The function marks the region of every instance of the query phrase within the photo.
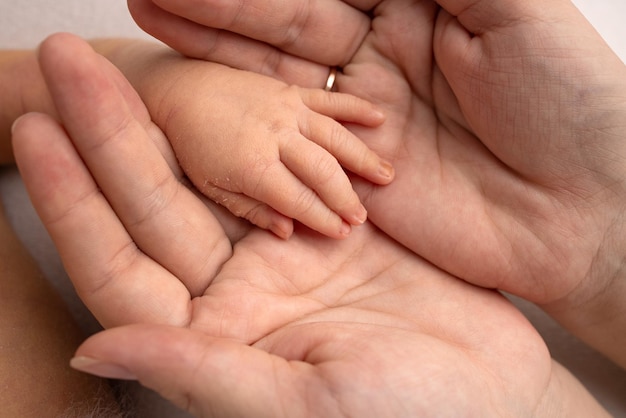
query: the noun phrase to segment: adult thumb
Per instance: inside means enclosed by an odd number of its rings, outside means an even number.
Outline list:
[[[301,416],[306,411],[300,410],[307,404],[296,400],[305,392],[304,373],[311,373],[312,366],[302,363],[298,367],[284,359],[239,342],[211,337],[197,330],[159,325],[137,324],[107,330],[91,337],[80,346],[71,362],[72,367],[84,372],[107,378],[135,380],[158,393],[178,406],[196,416],[209,417],[230,417],[249,416],[262,417]]]

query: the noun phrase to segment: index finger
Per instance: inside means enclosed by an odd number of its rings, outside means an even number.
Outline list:
[[[78,153],[117,216],[140,249],[182,281],[193,295],[202,294],[223,262],[230,257],[231,247],[220,225],[205,205],[189,190],[179,183],[146,130],[146,109],[133,109],[115,79],[121,84],[123,78],[112,65],[99,56],[83,41],[71,35],[57,34],[47,39],[40,47],[39,58],[41,68],[59,113]],[[124,88],[131,89],[127,82]]]
[[[288,82],[311,87],[320,87],[328,74],[328,66],[344,65],[351,59],[370,28],[370,18],[361,10],[366,10],[373,4],[372,0],[355,0],[356,7],[339,0],[321,0],[314,2],[288,0],[251,0],[236,2],[217,0],[128,0],[128,6],[136,22],[146,31],[184,54],[198,58],[217,61],[234,67],[276,76]]]

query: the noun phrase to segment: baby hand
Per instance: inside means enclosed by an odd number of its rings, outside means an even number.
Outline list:
[[[351,226],[365,223],[367,214],[342,167],[376,184],[385,185],[393,179],[394,173],[392,166],[377,155],[338,121],[374,127],[382,123],[385,116],[370,103],[350,95],[295,87],[261,75],[220,67],[229,75],[212,78],[215,83],[201,106],[193,110],[185,106],[173,113],[168,123],[168,134],[183,170],[200,191],[235,214],[283,238],[288,238],[293,232],[293,219],[331,238],[344,238],[351,232]],[[176,124],[176,135],[169,133]]]

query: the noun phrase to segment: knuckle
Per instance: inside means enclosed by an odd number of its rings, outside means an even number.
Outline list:
[[[260,157],[252,160],[248,163],[241,177],[241,192],[254,198],[258,197],[264,184],[271,184],[274,179],[271,178],[276,164],[281,164],[278,160],[275,161]]]
[[[140,257],[140,252],[135,242],[130,240],[107,260],[103,261],[98,275],[94,275],[94,279],[90,283],[90,287],[86,290],[90,295],[94,296],[100,293],[106,292],[109,286],[114,285],[120,277],[128,277],[133,269]]]
[[[156,218],[167,210],[173,202],[177,201],[177,196],[181,185],[171,177],[167,177],[162,180],[153,186],[151,191],[142,198],[138,199],[139,203],[130,207],[131,211],[128,217],[127,224],[129,228],[139,228],[145,225],[149,225]]]
[[[337,159],[328,153],[323,153],[312,163],[311,167],[313,171],[311,174],[313,179],[312,187],[316,190],[318,190],[328,185],[336,180],[336,175],[341,171],[341,167]]]
[[[267,215],[267,206],[259,202],[255,202],[257,203],[249,205],[242,211],[242,217],[246,219],[253,224],[265,229],[269,227],[269,221]]]
[[[311,212],[318,198],[318,197],[313,191],[309,189],[305,189],[296,196],[293,200],[292,206],[295,218],[299,218]]]
[[[276,45],[280,50],[288,50],[296,44],[301,38],[302,34],[305,30],[305,29],[311,25],[311,5],[307,2],[302,2],[294,11],[293,15],[289,23],[283,26],[286,30],[282,34],[281,38]]]

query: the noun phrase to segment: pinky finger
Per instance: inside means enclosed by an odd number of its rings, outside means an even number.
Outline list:
[[[269,76],[291,84],[314,87],[321,84],[328,70],[327,66],[284,52],[268,44],[234,32],[201,24],[164,10],[149,0],[129,0],[128,7],[137,24],[146,32],[154,36],[177,51],[194,58],[223,63],[228,66]]]
[[[39,114],[26,114],[14,124],[13,142],[17,164],[34,206],[53,240],[76,289],[81,298],[102,324],[108,327],[134,322],[152,322],[182,324],[188,323],[190,294],[182,283],[137,248],[121,222],[96,184],[61,126],[47,115]]]
[[[292,219],[278,212],[266,204],[255,199],[240,193],[232,192],[215,186],[210,188],[205,188],[201,191],[207,197],[227,209],[234,215],[246,219],[256,226],[270,231],[282,239],[287,239],[292,235],[294,227]]]

